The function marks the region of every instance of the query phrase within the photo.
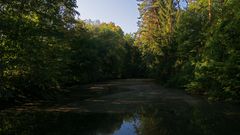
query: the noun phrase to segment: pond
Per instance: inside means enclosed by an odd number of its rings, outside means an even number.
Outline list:
[[[40,110],[37,106],[38,109],[33,109],[33,107],[15,107],[11,109],[0,111],[0,135],[240,135],[240,110],[238,105],[219,103],[209,103],[205,100],[194,98],[196,100],[186,100],[185,96],[189,96],[184,94],[178,97],[172,93],[161,93],[166,97],[161,97],[154,89],[152,84],[148,84],[152,87],[153,91],[146,88],[147,92],[142,91],[135,91],[132,89],[128,91],[128,94],[124,93],[124,99],[119,92],[102,97],[94,97],[94,102],[89,100],[81,101],[71,101],[60,106],[64,110],[55,109],[51,106]],[[111,102],[113,104],[99,103],[94,103],[97,101],[101,101],[105,99],[107,103]],[[159,100],[153,100],[152,94],[160,96]],[[135,96],[131,96],[130,91],[134,91]],[[131,87],[133,86],[128,84],[127,87]],[[140,95],[145,98],[139,98]],[[129,98],[125,98],[127,94]]]
[[[147,106],[140,108],[136,113],[84,113],[62,112],[9,112],[0,114],[0,134],[3,135],[139,135],[204,135],[238,135],[240,132],[240,119],[239,114],[235,114],[234,109],[221,111],[222,107],[217,106],[217,109],[213,111],[213,106],[206,107],[200,106],[182,108],[183,106],[179,107],[163,106]]]

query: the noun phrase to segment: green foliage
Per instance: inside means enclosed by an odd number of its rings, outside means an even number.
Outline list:
[[[123,64],[124,68],[123,69],[123,73],[122,77],[126,78],[133,77],[145,77],[146,75],[146,66],[142,63],[143,60],[141,56],[139,48],[135,45],[134,44],[135,38],[133,34],[126,34],[124,38],[125,42],[126,54],[124,58],[124,62]]]
[[[56,1],[48,0],[43,1],[39,0],[18,1],[14,0],[9,1],[5,0],[0,0],[0,100],[9,100],[13,98],[19,97],[23,98],[30,97],[46,98],[55,93],[55,90],[72,85],[117,78],[140,77],[154,77],[160,80],[164,84],[173,87],[178,87],[186,89],[189,93],[204,94],[208,95],[210,99],[219,100],[232,100],[239,101],[240,93],[240,64],[240,20],[240,6],[238,0],[210,0],[197,0],[187,3],[187,7],[182,7],[182,3],[187,0],[138,0],[140,13],[139,31],[135,34],[124,34],[121,28],[113,23],[86,22],[75,19],[76,11],[76,0],[65,1],[61,0]]]
[[[39,0],[19,1],[15,0],[11,1],[1,0],[0,3],[0,75],[0,100],[9,100],[19,98],[49,98],[49,95],[54,95],[57,90],[70,85],[86,83],[108,79],[128,77],[129,67],[125,67],[124,64],[129,62],[127,58],[130,53],[126,50],[129,46],[133,46],[133,42],[127,40],[121,28],[113,23],[106,24],[106,23],[85,22],[75,19],[75,15],[79,14],[75,11],[76,5],[76,0],[65,1],[63,0],[54,1],[50,0],[43,1]],[[132,52],[138,52],[138,49],[132,47]],[[130,67],[136,63],[134,61],[129,64]],[[137,55],[132,59],[136,59]]]
[[[70,77],[72,81],[70,82],[76,82],[85,83],[93,81],[99,81],[104,79],[119,78],[121,77],[122,72],[125,53],[126,51],[124,47],[124,36],[121,28],[112,23],[108,24],[104,23],[96,25],[89,24],[85,24],[85,30],[80,33],[82,27],[76,27],[73,32],[77,34],[70,38],[74,38],[70,43],[70,62],[69,64],[71,69]],[[83,23],[82,21],[78,23]]]
[[[9,1],[1,0],[0,24],[1,52],[1,92],[0,97],[9,98],[14,97],[20,94],[41,96],[40,95],[39,89],[43,90],[54,87],[58,87],[57,79],[60,74],[58,70],[61,66],[61,64],[58,60],[58,56],[61,52],[62,45],[60,41],[65,30],[70,28],[73,23],[74,17],[77,12],[73,9],[76,7],[76,1],[74,0],[66,2],[64,1],[37,1],[33,0],[25,1],[15,1],[17,0]]]
[[[221,13],[219,13],[219,16],[216,16],[212,24],[209,28],[209,32],[207,34],[207,39],[203,48],[204,51],[201,54],[201,59],[197,62],[195,70],[195,77],[194,81],[187,85],[190,91],[196,91],[199,89],[201,89],[213,99],[222,100],[222,99],[231,100],[239,100],[239,87],[240,81],[239,74],[240,70],[239,65],[239,52],[240,44],[239,39],[240,35],[239,26],[239,5],[235,0],[229,1],[222,7]],[[226,10],[228,12],[222,12]],[[197,83],[199,85],[193,85]]]
[[[176,87],[185,88],[188,92],[198,94],[206,94],[210,99],[217,100],[230,100],[239,101],[240,94],[239,88],[240,80],[239,75],[240,71],[239,66],[240,33],[239,30],[240,6],[238,0],[211,0],[209,4],[209,0],[198,0],[189,3],[185,9],[179,8],[179,6],[171,6],[171,3],[177,2],[172,0],[166,1],[155,0],[150,2],[145,0],[140,4],[141,22],[140,29],[138,33],[138,38],[136,38],[136,43],[138,44],[147,67],[152,73],[150,76],[158,78],[165,84],[172,87]]]

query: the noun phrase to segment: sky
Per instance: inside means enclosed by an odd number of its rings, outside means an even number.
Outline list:
[[[80,19],[84,20],[88,19],[95,20],[99,20],[102,22],[108,22],[106,23],[112,22],[121,27],[125,33],[132,33],[137,31],[138,27],[137,28],[137,23],[139,15],[138,9],[137,2],[136,0],[77,0],[78,8],[79,9],[77,9],[80,14]]]

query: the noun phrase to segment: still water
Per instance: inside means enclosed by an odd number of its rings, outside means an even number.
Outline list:
[[[91,85],[87,88],[86,94],[77,92],[72,94],[69,99],[65,99],[64,102],[58,104],[48,105],[44,104],[44,107],[34,106],[30,106],[14,107],[10,109],[0,111],[0,135],[240,135],[240,109],[239,105],[220,103],[209,103],[208,101],[194,97],[183,92],[165,89],[154,83],[154,82],[142,80],[128,80],[124,81],[120,81],[108,82],[103,84]],[[75,89],[78,91],[79,87]]]
[[[176,107],[168,106],[148,106],[140,108],[137,112],[133,113],[84,113],[62,112],[6,112],[0,114],[0,134],[3,135],[240,135],[240,115],[233,111],[238,111],[230,107],[224,110],[222,106],[214,105],[210,105],[208,106],[185,107],[181,106]],[[213,112],[213,107],[215,108]]]

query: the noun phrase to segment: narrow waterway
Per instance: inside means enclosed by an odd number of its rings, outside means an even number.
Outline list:
[[[57,102],[39,102],[27,103],[23,105],[10,108],[0,111],[0,135],[240,135],[240,109],[239,105],[228,104],[224,103],[211,103],[199,97],[188,95],[183,91],[179,90],[163,88],[152,80],[144,79],[127,79],[125,80],[116,80],[112,81],[86,85],[81,87],[75,87],[69,88],[69,93]]]

